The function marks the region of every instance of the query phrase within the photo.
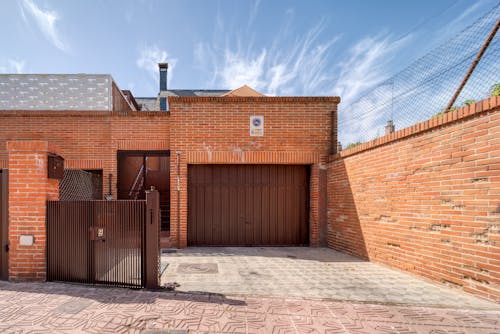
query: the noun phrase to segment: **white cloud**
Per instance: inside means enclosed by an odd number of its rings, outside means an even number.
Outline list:
[[[379,35],[364,38],[351,46],[343,60],[336,66],[335,70],[338,74],[329,94],[341,96],[342,102],[339,108],[339,139],[344,145],[351,143],[373,139],[383,134],[385,122],[391,117],[387,113],[387,101],[391,101],[391,96],[399,94],[393,90],[392,82],[387,81],[392,74],[391,63],[397,53],[413,36],[409,35],[402,39],[394,40],[388,35]],[[386,84],[380,85],[384,80]],[[366,98],[357,100],[362,97]]]
[[[141,69],[145,70],[149,75],[153,79],[158,83],[158,63],[169,62],[168,75],[168,82],[170,82],[173,76],[173,71],[177,62],[177,58],[170,58],[166,50],[160,49],[156,44],[150,45],[145,44],[140,50],[139,56],[136,62],[137,66]]]
[[[20,60],[8,59],[9,64],[12,69],[13,69],[15,73],[22,73],[24,72],[25,62],[24,60]]]
[[[341,96],[344,105],[351,103],[365,91],[383,81],[387,79],[391,73],[388,70],[390,63],[397,51],[410,37],[408,37],[395,43],[391,41],[388,36],[377,36],[373,37],[367,37],[357,42],[351,47],[345,60],[339,63],[337,70],[338,74],[336,82],[331,92],[332,94]]]
[[[59,19],[57,12],[47,10],[45,11],[41,9],[31,0],[23,0],[20,4],[22,15],[25,22],[28,23],[28,19],[24,11],[26,11],[29,15],[32,18],[47,40],[53,44],[56,47],[62,51],[68,52],[69,48],[67,44],[63,42],[57,29],[56,24]]]
[[[328,66],[328,56],[333,44],[339,39],[338,35],[321,43],[320,36],[324,28],[322,21],[312,28],[305,35],[297,37],[289,32],[290,22],[293,18],[293,12],[287,11],[287,20],[269,47],[255,48],[251,40],[241,33],[226,39],[221,44],[216,39],[210,43],[202,42],[196,44],[194,52],[197,67],[210,75],[209,84],[225,88],[234,89],[246,84],[268,95],[318,95],[328,92],[327,88],[335,76]]]
[[[25,64],[25,60],[7,59],[6,63],[2,64],[0,67],[0,73],[15,73],[19,74],[24,72]]]
[[[265,84],[262,80],[264,69],[264,62],[266,58],[266,51],[264,48],[260,53],[254,57],[246,57],[240,53],[229,50],[225,50],[224,63],[225,61],[223,70],[220,74],[220,76],[225,85],[232,88],[236,88],[245,84],[260,89]]]
[[[249,16],[248,23],[248,27],[249,29],[252,25],[257,15],[261,0],[255,0],[252,5]]]
[[[458,31],[464,28],[463,21],[469,18],[471,14],[472,14],[480,8],[482,4],[479,0],[471,5],[466,9],[458,16],[449,22],[442,28],[438,30],[434,35],[442,38],[440,39],[448,39],[450,35],[454,34]]]

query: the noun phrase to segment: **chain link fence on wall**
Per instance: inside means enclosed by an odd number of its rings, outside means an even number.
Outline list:
[[[339,120],[338,124],[339,140],[344,149],[355,144],[371,140],[384,135],[387,122],[392,120],[397,130],[407,127],[430,118],[443,112],[486,39],[495,25],[500,16],[500,2],[491,11],[463,30],[455,37],[425,55],[400,72],[371,89],[356,101],[346,106],[339,105]],[[458,107],[479,101],[492,95],[500,93],[500,33],[497,33],[484,54],[455,102],[454,107]]]
[[[87,171],[82,170],[64,169],[64,176],[59,185],[59,200],[64,201],[87,200],[102,199],[102,186],[101,175]]]

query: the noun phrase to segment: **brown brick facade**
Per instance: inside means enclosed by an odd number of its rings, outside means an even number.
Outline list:
[[[327,160],[332,139],[330,135],[332,114],[335,122],[338,98],[262,97],[224,97],[214,98],[170,98],[171,116],[171,215],[172,225],[171,236],[174,241],[180,240],[180,247],[187,246],[187,168],[189,164],[302,164],[311,166],[310,189],[310,241],[313,246],[318,246],[318,212],[327,208],[319,208],[318,179],[318,170]],[[263,137],[250,137],[249,132],[249,119],[251,115],[263,115],[265,128]]]
[[[477,104],[448,113],[345,151],[333,157],[329,167],[328,190],[329,246],[335,249],[396,267],[448,285],[460,287],[468,291],[499,302],[500,298],[500,103],[500,97],[493,97]]]

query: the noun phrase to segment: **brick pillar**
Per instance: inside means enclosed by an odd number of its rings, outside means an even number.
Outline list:
[[[44,141],[12,141],[7,143],[9,178],[8,198],[9,212],[9,279],[17,281],[23,280],[42,281],[46,279],[46,200],[57,200],[59,195],[59,180],[49,180],[47,176],[48,147],[48,143]]]
[[[188,174],[185,153],[177,152],[171,155],[170,164],[171,189],[170,204],[170,215],[171,219],[170,224],[170,236],[172,245],[176,245],[177,248],[183,248],[187,247],[187,216],[188,206],[187,182]]]
[[[310,235],[310,246],[315,247],[319,246],[319,207],[320,203],[319,196],[319,164],[313,164],[310,169],[310,181],[309,185],[310,203],[309,213]]]

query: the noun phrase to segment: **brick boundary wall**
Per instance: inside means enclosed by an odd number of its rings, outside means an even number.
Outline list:
[[[447,113],[331,156],[328,171],[328,244],[331,248],[374,261],[383,263],[474,294],[499,302],[500,294],[500,97],[493,97],[469,106]]]

